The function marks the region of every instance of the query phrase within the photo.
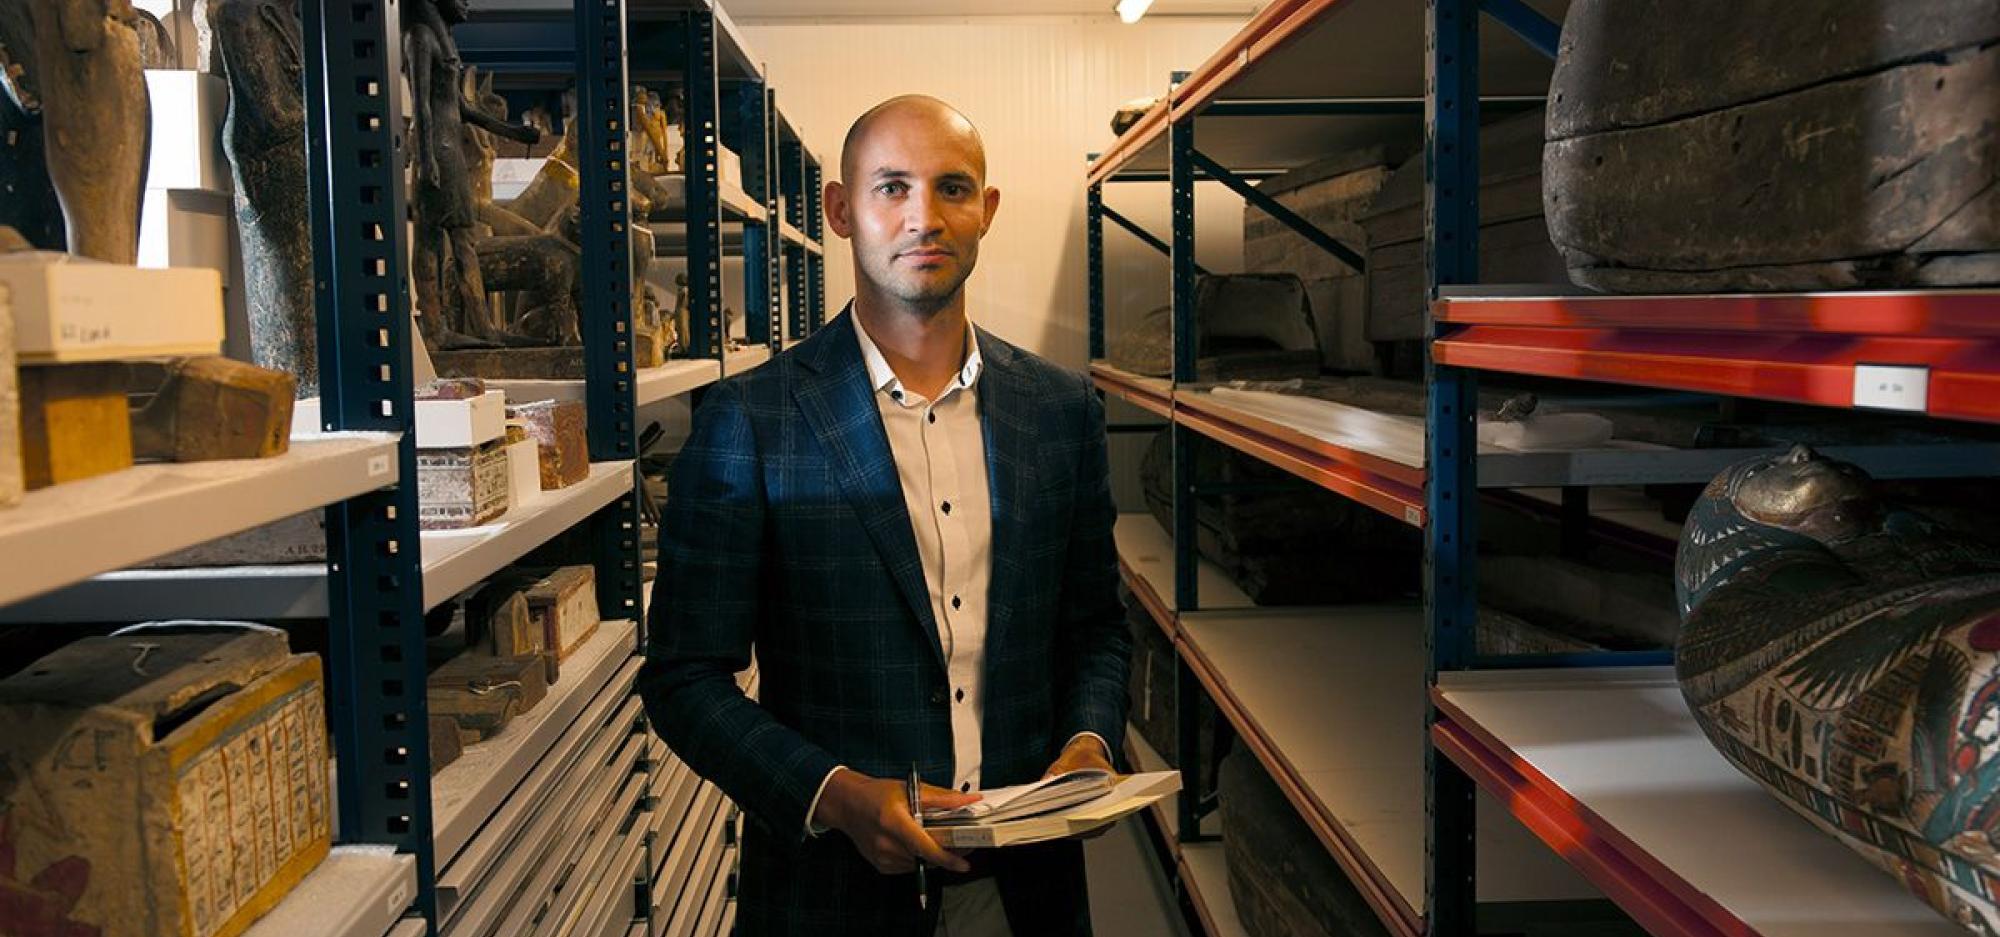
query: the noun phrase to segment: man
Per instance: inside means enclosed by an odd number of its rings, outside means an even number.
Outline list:
[[[747,810],[738,901],[740,934],[1086,936],[1090,926],[1080,844],[1063,842],[958,855],[941,849],[909,813],[904,784],[913,766],[922,775],[924,807],[955,807],[977,799],[967,791],[1030,782],[1052,771],[1109,766],[1124,724],[1129,643],[1119,602],[1102,407],[1084,380],[970,325],[963,288],[1000,199],[985,183],[984,147],[970,122],[940,100],[910,95],[882,103],[855,122],[842,149],[841,179],[824,190],[830,227],[852,243],[857,293],[847,311],[795,348],[710,390],[672,472],[641,689],[654,725],[684,761]],[[732,680],[754,651],[761,670],[760,703],[747,700]],[[920,903],[916,862],[928,864],[929,892]]]

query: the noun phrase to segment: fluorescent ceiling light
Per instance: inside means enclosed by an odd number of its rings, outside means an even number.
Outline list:
[[[1123,23],[1129,24],[1137,22],[1147,11],[1152,4],[1153,0],[1118,0],[1115,7],[1115,11]]]

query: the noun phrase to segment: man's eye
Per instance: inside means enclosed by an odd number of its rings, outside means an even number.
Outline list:
[[[904,183],[896,182],[890,182],[878,187],[878,191],[885,195],[893,196],[902,194],[908,188]]]
[[[963,197],[969,193],[969,188],[965,186],[957,184],[948,184],[942,188],[944,193],[947,197],[956,198]]]

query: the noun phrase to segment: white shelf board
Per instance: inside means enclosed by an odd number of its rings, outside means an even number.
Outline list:
[[[809,253],[816,255],[823,255],[823,247],[820,241],[810,237],[802,230],[787,221],[781,221],[779,230],[782,239],[789,243],[803,248]]]
[[[1964,934],[1883,872],[1790,810],[1722,758],[1696,725],[1670,670],[1663,667],[1455,673],[1440,676],[1440,694],[1484,733],[1506,745],[1505,755],[1543,775],[1611,830],[1764,937],[1945,937]]]
[[[638,369],[635,391],[636,403],[642,407],[655,402],[684,394],[715,382],[720,378],[720,363],[713,359],[676,359],[656,367]],[[547,399],[570,400],[583,400],[585,396],[585,383],[579,380],[487,380],[487,386],[504,391],[510,401],[530,401]]]
[[[771,348],[764,345],[749,345],[738,349],[731,350],[726,353],[724,365],[724,377],[732,376],[746,372],[767,362],[772,358]]]
[[[375,490],[398,481],[397,437],[391,433],[342,433],[293,438],[288,453],[269,459],[143,465],[30,493],[16,506],[0,509],[0,605],[10,604],[112,570]]]
[[[432,608],[476,584],[633,489],[633,467],[630,461],[592,463],[589,477],[573,486],[532,495],[495,524],[459,531],[427,532],[423,539],[425,608]]]
[[[1123,563],[1155,591],[1168,607],[1173,603],[1174,577],[1173,539],[1150,513],[1125,513],[1119,515],[1114,525],[1114,538],[1118,555]],[[1215,564],[1204,558],[1198,558],[1197,589],[1201,608],[1211,610],[1252,608],[1256,604]]]
[[[485,934],[494,917],[506,911],[509,898],[547,857],[568,825],[578,821],[571,808],[597,792],[609,798],[616,772],[606,770],[631,732],[616,729],[622,720],[636,718],[639,702],[629,694],[630,683],[615,679],[578,718],[572,719],[568,729],[451,862],[442,867],[436,879],[440,920],[451,929]],[[610,710],[624,700],[618,719],[609,719]],[[625,673],[636,671],[628,664]]]
[[[1215,930],[1209,937],[1248,937],[1236,909],[1229,883],[1225,847],[1220,841],[1181,844],[1180,851],[1186,887],[1199,895],[1199,900]]]
[[[0,611],[0,622],[44,623],[137,621],[165,617],[272,620],[326,617],[328,610],[324,564],[119,570]],[[587,517],[632,488],[631,461],[593,463],[588,479],[567,488],[531,494],[495,523],[461,530],[426,531],[421,534],[425,609],[431,609],[471,587]],[[140,530],[155,527],[150,517]]]
[[[1340,826],[1408,906],[1420,912],[1424,905],[1424,838],[1425,676],[1424,623],[1421,609],[1410,604],[1183,613],[1181,630],[1239,706],[1240,711],[1283,760],[1282,770],[1297,779],[1321,812]],[[1595,900],[1602,894],[1542,844],[1493,800],[1482,797],[1479,805],[1477,867],[1480,901]]]
[[[420,919],[405,919],[396,925],[389,933],[389,937],[426,937],[428,932],[425,923]]]
[[[394,929],[416,896],[415,857],[383,847],[363,846],[338,846],[271,911],[250,926],[244,937],[292,937],[307,933],[323,937],[383,937]]]
[[[466,748],[462,756],[432,777],[435,855],[440,869],[449,864],[472,837],[570,725],[582,709],[628,664],[635,666],[635,624],[627,619],[601,622],[595,635],[563,662],[561,679],[539,706],[518,717],[494,737]]]

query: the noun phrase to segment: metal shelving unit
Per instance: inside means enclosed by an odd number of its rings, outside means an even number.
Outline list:
[[[757,65],[724,13],[705,2],[494,0],[457,34],[467,60],[495,69],[506,82],[574,81],[581,227],[584,381],[501,382],[514,398],[575,398],[585,403],[592,474],[581,484],[528,499],[499,523],[468,531],[419,532],[416,485],[404,184],[401,26],[386,0],[307,0],[302,7],[308,120],[327,131],[310,151],[310,202],[320,337],[322,433],[296,437],[287,456],[262,461],[147,466],[38,492],[0,515],[0,621],[37,624],[151,620],[165,616],[329,620],[328,689],[339,813],[333,853],[250,931],[410,937],[437,933],[622,934],[654,916],[647,905],[665,777],[691,781],[646,729],[632,687],[644,631],[635,465],[639,406],[692,392],[768,359],[782,334],[773,299],[787,290],[802,321],[817,323],[817,162],[778,113]],[[568,662],[544,703],[433,776],[429,765],[424,612],[572,529],[591,552],[604,622]],[[693,126],[687,206],[697,358],[635,373],[627,332],[631,293],[629,182],[622,148],[629,81],[686,80]],[[329,558],[322,566],[130,571],[132,564],[323,507]],[[723,355],[720,274],[725,211],[743,226],[753,348]],[[740,148],[746,164],[742,193],[720,191],[715,148],[725,140]],[[780,280],[779,242],[809,258]],[[720,862],[700,875],[705,889],[727,880]]]
[[[1455,935],[1593,894],[1586,881],[1640,925],[1658,934],[1805,934],[1834,919],[1857,933],[1928,933],[1950,927],[1886,876],[1797,818],[1727,766],[1693,727],[1668,674],[1654,667],[1668,658],[1657,653],[1498,658],[1480,655],[1474,642],[1477,505],[1491,498],[1566,517],[1590,501],[1548,494],[1615,485],[1703,482],[1754,450],[1679,450],[1637,446],[1526,454],[1476,444],[1476,369],[1842,407],[1867,406],[1962,420],[2000,421],[2000,329],[1989,320],[1999,292],[1957,291],[1745,296],[1579,296],[1567,288],[1478,285],[1479,113],[1536,106],[1547,88],[1563,0],[1276,0],[1194,72],[1176,74],[1166,96],[1086,169],[1091,378],[1100,390],[1162,420],[1174,446],[1172,532],[1144,517],[1120,519],[1119,549],[1127,583],[1177,647],[1180,747],[1193,751],[1198,706],[1211,699],[1393,933]],[[1366,259],[1256,190],[1249,181],[1310,163],[1340,149],[1385,142],[1422,153],[1426,170],[1425,253],[1435,335],[1426,364],[1427,415],[1420,420],[1342,407],[1298,408],[1194,387],[1194,183],[1219,182],[1354,270]],[[1192,454],[1198,442],[1232,448],[1424,530],[1423,608],[1256,609],[1196,556],[1194,499],[1218,493],[1195,486]],[[1105,222],[1165,253],[1172,264],[1173,380],[1133,375],[1105,363]],[[1996,450],[1980,442],[1846,448],[1838,455],[1884,477],[1972,477],[1996,474]],[[1192,926],[1223,934],[1187,850],[1214,844],[1201,823],[1214,801],[1199,769],[1165,828]],[[1165,238],[1144,230],[1106,201],[1109,183],[1166,184],[1173,223]],[[1721,817],[1772,848],[1724,856],[1740,838],[1696,840]],[[1357,707],[1390,726],[1342,722]],[[1362,736],[1376,740],[1364,753],[1335,750]],[[1296,725],[1296,712],[1340,725]],[[1370,662],[1366,674],[1343,671],[1355,658]]]

